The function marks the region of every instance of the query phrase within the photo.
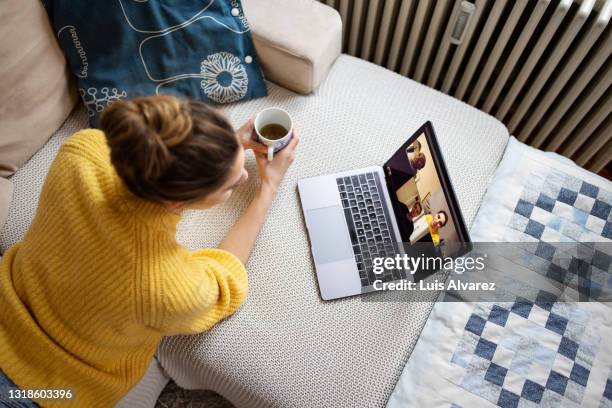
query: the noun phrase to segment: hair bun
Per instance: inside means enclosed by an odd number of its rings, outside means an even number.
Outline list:
[[[193,125],[189,105],[172,96],[163,95],[161,96],[136,98],[128,101],[117,101],[107,108],[100,119],[100,128],[105,132],[110,149],[124,163],[132,163],[123,170],[131,176],[139,174],[139,178],[150,181],[158,180],[177,158],[172,152],[172,148],[185,141],[192,132]]]
[[[225,182],[236,161],[240,148],[240,143],[231,124],[221,113],[199,101],[181,100],[170,96],[151,96],[131,100],[115,102],[102,113],[99,127],[105,132],[110,151],[111,162],[118,175],[132,193],[141,198],[158,202],[172,201],[179,202],[197,200],[215,191]]]

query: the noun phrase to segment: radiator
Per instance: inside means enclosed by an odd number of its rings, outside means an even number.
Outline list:
[[[343,48],[345,52],[385,67],[464,101],[498,118],[519,139],[538,148],[557,152],[571,158],[587,169],[598,173],[612,161],[612,44],[610,19],[612,14],[612,0],[319,0],[338,10],[343,21]]]

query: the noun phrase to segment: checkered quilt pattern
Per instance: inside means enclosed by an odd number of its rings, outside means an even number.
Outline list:
[[[490,215],[485,223],[475,222],[475,228],[484,228],[477,236],[515,243],[517,250],[524,251],[518,263],[534,272],[589,297],[589,302],[562,302],[553,294],[541,289],[526,299],[517,295],[514,302],[485,302],[437,303],[389,402],[390,407],[430,406],[459,407],[595,407],[612,407],[612,304],[594,301],[612,286],[612,183],[585,177],[586,171],[566,165],[555,165],[533,157],[517,163],[517,173],[504,183],[510,183],[499,196],[485,199],[486,210]]]

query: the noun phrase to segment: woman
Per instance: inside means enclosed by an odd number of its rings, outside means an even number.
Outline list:
[[[221,114],[199,102],[181,101],[169,95],[115,103],[102,114],[99,130],[88,129],[77,133],[64,144],[52,165],[43,188],[37,213],[24,239],[6,252],[0,265],[0,386],[26,389],[71,390],[74,407],[111,407],[141,379],[163,335],[201,333],[235,311],[246,297],[247,275],[244,267],[281,181],[294,158],[297,137],[269,163],[265,157],[266,148],[251,141],[252,120],[236,132]],[[216,249],[204,249],[190,252],[175,241],[176,226],[184,209],[206,209],[227,200],[235,188],[247,179],[244,149],[255,149],[260,182],[257,194],[243,214]],[[52,400],[32,398],[43,406],[55,406]],[[0,392],[0,401],[8,395]]]

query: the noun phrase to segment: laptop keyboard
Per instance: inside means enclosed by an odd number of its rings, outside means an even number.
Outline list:
[[[382,274],[373,274],[372,259],[379,257],[394,257],[396,252],[393,238],[389,212],[382,191],[382,187],[379,174],[374,172],[342,177],[336,179],[349,232],[362,286],[371,286],[376,279],[385,282],[406,278],[405,271],[395,270],[391,271],[387,270]]]

